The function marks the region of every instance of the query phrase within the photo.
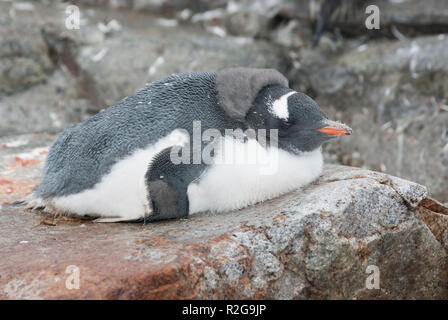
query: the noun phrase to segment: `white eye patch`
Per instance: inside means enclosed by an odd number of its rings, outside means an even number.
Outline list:
[[[294,91],[293,91],[286,94],[275,100],[269,108],[270,113],[279,119],[288,120],[289,116],[288,105],[288,97],[296,93],[298,93]]]

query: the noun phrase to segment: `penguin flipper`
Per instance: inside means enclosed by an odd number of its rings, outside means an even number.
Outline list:
[[[170,157],[172,147],[163,150],[155,156],[148,169],[145,177],[148,190],[148,199],[152,210],[152,214],[144,218],[144,222],[149,222],[187,217],[189,213],[189,204],[187,192],[188,186],[191,182],[198,178],[205,168],[206,164],[186,164],[182,163],[178,164],[174,164]]]
[[[21,207],[26,206],[29,204],[24,200],[18,200],[20,201],[15,201],[11,203],[2,204],[6,207]]]

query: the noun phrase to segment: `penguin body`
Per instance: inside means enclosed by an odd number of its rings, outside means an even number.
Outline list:
[[[182,217],[196,212],[208,210],[219,212],[238,208],[274,197],[302,186],[314,180],[321,172],[323,163],[320,146],[330,135],[319,132],[310,138],[306,138],[306,131],[301,133],[306,140],[290,137],[288,132],[299,134],[286,128],[297,110],[290,103],[305,102],[305,119],[302,126],[323,127],[322,122],[326,117],[311,99],[288,88],[286,79],[277,71],[269,69],[229,68],[214,72],[194,72],[173,75],[150,84],[111,107],[61,133],[51,147],[46,162],[41,182],[31,194],[28,200],[28,207],[58,214],[99,217],[98,221],[129,221],[142,220],[151,221]],[[214,129],[222,139],[215,136],[211,162],[173,164],[171,151],[177,146],[194,145],[194,121],[200,121],[201,134],[208,129]],[[277,129],[282,126],[279,131],[278,147],[267,147],[254,137],[245,136],[243,140],[224,134],[226,130]],[[245,159],[236,163],[233,155],[251,154],[255,151],[269,161],[263,164]],[[276,164],[273,172],[261,173],[272,164]],[[199,149],[207,148],[207,141],[199,141]],[[190,160],[195,157],[194,148],[189,148]],[[299,117],[304,115],[300,110]]]

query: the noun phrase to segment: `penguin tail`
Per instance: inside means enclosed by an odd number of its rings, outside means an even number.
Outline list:
[[[19,201],[22,203],[21,205],[25,206],[25,209],[30,210],[38,210],[40,211],[44,210],[47,205],[46,201],[41,197],[39,195],[36,189],[34,189],[27,197],[24,201]]]
[[[6,205],[6,206],[15,207],[26,206],[27,204],[28,203],[24,200],[19,200],[21,201],[16,201]]]

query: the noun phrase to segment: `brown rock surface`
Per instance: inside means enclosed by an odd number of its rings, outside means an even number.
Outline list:
[[[38,180],[46,149],[53,136],[37,135],[2,138],[0,152],[0,180],[16,191],[6,194],[1,191],[0,226],[0,299],[139,299],[242,298],[301,299],[330,298],[334,299],[393,298],[448,298],[447,277],[447,208],[427,197],[426,187],[381,173],[347,167],[329,166],[317,181],[304,189],[243,210],[217,215],[206,213],[198,214],[186,219],[148,224],[102,224],[86,221],[63,219],[56,220],[44,219],[19,207],[12,207],[5,204],[22,198]],[[380,273],[380,289],[366,289],[367,269],[369,265],[378,266]],[[79,267],[80,289],[66,289],[67,266]]]

